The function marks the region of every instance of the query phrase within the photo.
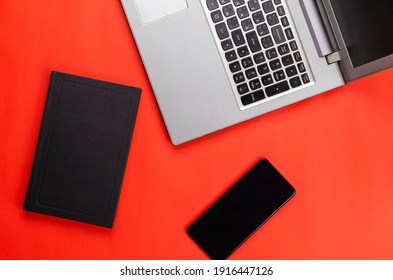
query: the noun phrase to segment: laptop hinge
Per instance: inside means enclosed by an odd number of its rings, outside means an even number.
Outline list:
[[[325,31],[328,37],[333,50],[335,51],[339,50],[337,42],[335,37],[334,32],[331,26],[329,18],[326,11],[326,7],[323,1],[321,0],[315,0],[315,2],[318,8],[322,21],[323,22]]]
[[[322,14],[319,10],[319,6],[315,0],[300,0],[300,5],[302,9],[313,40],[317,51],[319,56],[323,57],[335,51],[334,46],[332,46],[328,33],[326,29]]]
[[[329,65],[335,63],[339,62],[341,59],[339,52],[337,51],[338,52],[334,52],[326,56],[325,55],[326,60]]]

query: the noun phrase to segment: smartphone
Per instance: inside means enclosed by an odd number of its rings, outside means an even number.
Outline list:
[[[291,185],[272,165],[267,159],[261,159],[244,175],[218,199],[199,217],[188,227],[187,231],[190,237],[213,259],[226,259],[280,208],[291,198],[295,195],[296,191]]]

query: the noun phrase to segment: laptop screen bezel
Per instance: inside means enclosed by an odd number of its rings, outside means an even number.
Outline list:
[[[393,54],[384,57],[362,65],[357,67],[353,66],[351,58],[342,33],[332,5],[330,0],[321,0],[325,9],[327,15],[338,47],[338,51],[341,59],[339,63],[340,68],[346,82],[347,82],[369,75],[389,68],[393,66]]]

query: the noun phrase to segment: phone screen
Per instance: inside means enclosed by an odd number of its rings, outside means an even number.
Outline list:
[[[188,233],[195,242],[213,259],[226,259],[265,222],[295,194],[295,190],[288,182],[266,159],[262,159],[243,176],[194,222],[188,227]]]

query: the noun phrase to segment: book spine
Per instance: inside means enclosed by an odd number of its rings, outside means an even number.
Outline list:
[[[50,80],[50,84],[48,90],[44,111],[41,123],[40,130],[37,142],[32,168],[29,181],[28,186],[23,208],[26,210],[30,210],[31,201],[32,197],[33,187],[37,182],[40,177],[37,173],[37,167],[40,156],[42,153],[42,142],[43,130],[44,122],[46,118],[48,105],[51,101],[52,95],[54,88],[56,76],[56,72],[52,71]]]

